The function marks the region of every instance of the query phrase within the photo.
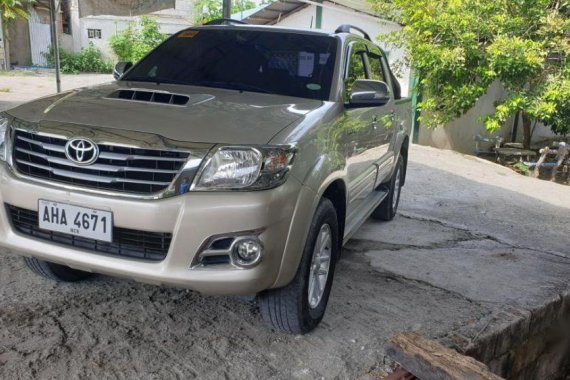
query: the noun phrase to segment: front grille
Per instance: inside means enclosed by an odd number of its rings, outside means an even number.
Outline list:
[[[182,168],[189,156],[188,152],[178,151],[145,149],[99,144],[99,157],[94,163],[88,166],[78,166],[68,159],[65,154],[66,139],[31,133],[15,129],[13,147],[13,157],[14,165],[21,174],[67,184],[71,184],[96,189],[141,194],[148,194],[159,193],[167,188]]]
[[[113,230],[113,242],[109,243],[87,238],[79,237],[68,234],[43,230],[39,228],[37,212],[10,205],[6,205],[13,226],[16,231],[20,233],[31,237],[98,253],[127,258],[135,258],[150,261],[161,261],[166,257],[172,238],[172,234],[168,233],[162,233],[150,232],[114,227]]]

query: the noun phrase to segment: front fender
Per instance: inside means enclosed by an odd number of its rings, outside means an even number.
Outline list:
[[[302,181],[303,185],[299,194],[291,222],[285,248],[282,259],[281,267],[277,279],[271,288],[277,288],[285,286],[292,281],[296,273],[301,260],[311,224],[313,216],[324,193],[331,184],[339,179],[344,181],[344,176],[345,172],[342,170],[331,170],[339,165],[328,156],[324,155],[319,157],[317,161],[306,175]]]

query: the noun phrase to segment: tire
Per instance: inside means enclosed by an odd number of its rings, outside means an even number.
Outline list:
[[[340,252],[338,220],[335,208],[329,199],[323,198],[320,202],[314,215],[301,260],[296,274],[292,282],[283,288],[267,290],[259,295],[258,300],[261,315],[266,322],[275,328],[293,334],[304,334],[312,330],[317,326],[324,316],[332,286],[336,262]],[[329,249],[328,270],[326,274],[316,274],[313,258],[318,258],[321,253],[323,258],[327,256],[327,244]],[[322,252],[317,245],[318,237],[323,238],[325,248]],[[318,261],[322,272],[327,265],[324,259]],[[309,301],[309,285],[311,285],[313,298]],[[327,231],[330,232],[330,241],[323,237]],[[311,275],[318,276],[318,282]],[[321,286],[316,290],[319,283]],[[320,292],[321,296],[317,297]]]
[[[405,173],[404,160],[403,156],[400,153],[396,166],[396,168],[389,182],[389,192],[386,198],[382,202],[374,211],[372,214],[372,218],[377,220],[388,221],[392,220],[396,214],[400,199],[401,189]]]
[[[29,269],[30,269],[36,274],[48,279],[61,282],[75,282],[83,280],[93,276],[93,274],[91,273],[78,270],[65,266],[33,258],[25,257],[24,260]]]

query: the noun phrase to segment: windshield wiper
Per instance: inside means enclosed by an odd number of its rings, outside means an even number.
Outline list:
[[[233,90],[244,91],[258,92],[262,93],[271,94],[271,92],[265,89],[259,87],[238,82],[228,82],[206,81],[200,81],[202,82],[191,83],[191,85],[211,87],[227,89]]]
[[[123,78],[120,80],[130,81],[141,82],[154,83],[158,85],[163,84],[171,84],[186,85],[186,83],[169,79],[163,78],[140,77],[139,77],[126,77],[128,78]]]

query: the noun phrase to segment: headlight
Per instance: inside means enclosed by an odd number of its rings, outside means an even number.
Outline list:
[[[9,119],[5,116],[7,115],[0,114],[0,160],[5,162],[6,158],[6,137],[9,123]]]
[[[191,190],[201,191],[210,190],[261,190],[275,187],[283,183],[290,168],[294,154],[293,148],[289,146],[238,147],[224,146],[217,150],[206,163],[195,181]]]

